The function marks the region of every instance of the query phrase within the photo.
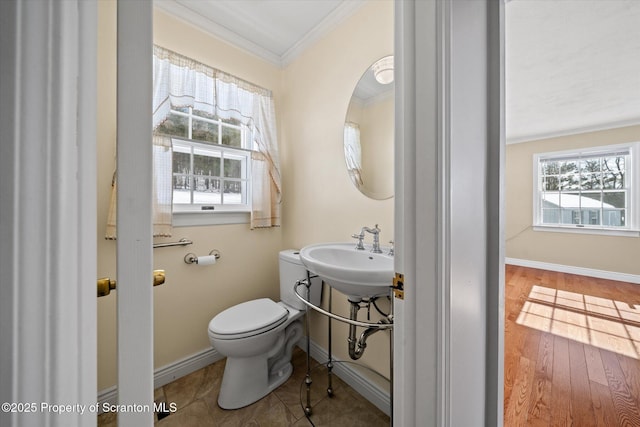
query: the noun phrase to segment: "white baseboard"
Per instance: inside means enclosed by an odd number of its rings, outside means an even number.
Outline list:
[[[390,393],[360,374],[352,364],[343,363],[334,356],[334,366],[332,372],[386,414],[390,415],[391,402]],[[195,354],[178,361],[157,369],[154,374],[154,388],[160,387],[224,358],[219,352],[212,348]],[[113,386],[98,392],[98,398],[99,408],[102,408],[103,403],[117,404],[117,386]],[[311,340],[310,345],[310,356],[322,364],[328,357],[327,350]],[[297,343],[299,347],[306,351],[306,336]]]
[[[214,349],[210,348],[159,368],[154,373],[154,388],[161,387],[179,378],[189,374],[218,361],[225,358]],[[117,386],[113,386],[98,392],[98,398],[99,408],[102,408],[102,403],[117,404]]]
[[[386,414],[390,416],[391,412],[391,400],[390,393],[382,388],[377,384],[362,376],[351,363],[339,363],[343,361],[333,356],[334,366],[332,372],[361,395]],[[328,358],[328,351],[324,348],[311,340],[309,347],[311,357],[320,363],[324,363]],[[306,352],[306,337],[302,337],[298,344]]]
[[[626,282],[640,284],[640,275],[638,275],[601,270],[579,267],[527,260],[512,258],[506,258],[504,263],[508,264],[539,269],[561,272],[598,278]]]

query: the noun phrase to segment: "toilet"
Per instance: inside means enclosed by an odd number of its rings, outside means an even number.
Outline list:
[[[276,302],[268,298],[257,299],[241,303],[224,310],[211,320],[208,327],[208,333],[211,344],[218,352],[227,358],[217,405],[224,409],[237,409],[255,402],[265,396],[286,381],[290,376],[293,370],[291,359],[293,347],[303,335],[302,318],[305,312],[305,304],[294,294],[294,285],[298,280],[307,278],[307,271],[300,259],[298,250],[286,250],[279,253],[280,301]],[[320,305],[322,288],[321,280],[312,278],[309,301],[315,305]],[[307,287],[301,286],[298,292],[306,298]]]

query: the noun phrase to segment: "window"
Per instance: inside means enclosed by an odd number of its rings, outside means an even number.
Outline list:
[[[171,209],[171,226],[180,226],[249,223],[251,229],[278,227],[281,221],[281,186],[275,109],[272,91],[158,46],[154,46],[153,128],[163,146],[176,148],[175,163],[154,169],[169,183],[161,188],[168,193],[164,199],[177,200]]]
[[[172,136],[173,147],[172,178],[174,212],[184,212],[221,210],[248,211],[250,207],[250,169],[251,153],[248,144],[250,131],[235,120],[220,120],[210,114],[187,107],[173,108],[165,121],[157,127],[156,132]]]
[[[637,230],[638,225],[636,204],[638,198],[636,194],[638,190],[632,183],[634,168],[634,145],[595,148],[580,152],[566,152],[539,154],[534,157],[534,226],[549,228],[559,228],[588,231],[626,231]]]

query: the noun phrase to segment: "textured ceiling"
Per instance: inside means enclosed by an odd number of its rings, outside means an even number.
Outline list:
[[[506,115],[507,142],[516,142],[640,123],[640,0],[511,0],[506,3]],[[285,65],[356,10],[367,0],[154,0],[157,7],[197,27],[280,66]]]
[[[640,0],[513,0],[506,4],[506,122],[508,142],[518,142],[550,136],[575,133],[640,123]]]

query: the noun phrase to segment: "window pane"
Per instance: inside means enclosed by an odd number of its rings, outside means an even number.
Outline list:
[[[186,174],[190,173],[190,154],[188,153],[174,151],[172,157],[173,167],[172,165],[173,173],[179,173]]]
[[[562,193],[560,196],[560,207],[567,209],[580,208],[580,197],[579,193]]]
[[[580,189],[580,182],[578,174],[573,174],[569,175],[563,175],[560,177],[561,185],[561,189],[567,191],[565,190],[570,190],[575,191]]]
[[[203,150],[196,149],[194,152],[194,166],[193,175],[220,176],[220,157],[214,155],[220,153],[214,153]]]
[[[620,189],[624,188],[625,166],[625,158],[620,156],[616,157],[607,157],[603,158],[603,187],[606,189]]]
[[[559,162],[557,161],[543,160],[545,161],[541,161],[541,171],[543,175],[557,175],[560,173],[560,169]]]
[[[581,206],[584,208],[595,208],[599,209],[601,207],[602,193],[600,192],[582,192],[581,195]]]
[[[624,209],[617,210],[611,209],[603,209],[603,226],[611,226],[622,227],[626,226],[626,210]]]
[[[199,204],[221,204],[220,193],[220,180],[209,177],[196,177],[196,191],[194,191],[194,203]]]
[[[214,120],[216,120],[216,116],[207,112],[200,110],[193,109],[193,115],[206,118]]]
[[[591,225],[600,225],[600,210],[592,209],[583,209],[582,212],[582,218],[581,222],[582,224]]]
[[[241,132],[240,129],[227,127],[222,125],[222,144],[233,147],[241,148],[242,146]]]
[[[608,208],[625,208],[625,192],[607,192],[603,194],[603,208],[607,209]]]
[[[581,176],[581,185],[582,189],[587,190],[601,189],[600,177],[602,175],[599,173],[583,173]]]
[[[216,180],[209,176],[205,176],[199,175],[201,176],[195,176],[194,179],[195,185],[194,190],[198,192],[211,192],[215,190],[215,186],[213,181]]]
[[[546,191],[555,191],[559,190],[559,180],[558,176],[548,176],[544,177],[543,189]]]
[[[169,114],[166,120],[162,123],[156,128],[156,132],[164,134],[182,137],[188,137],[188,118],[174,114]]]
[[[603,189],[620,189],[624,188],[624,173],[605,172],[603,175]]]
[[[230,119],[226,119],[220,120],[224,123],[230,124],[236,126],[240,126],[241,124],[240,120],[238,120],[234,118],[228,118]]]
[[[173,180],[173,204],[190,204],[191,191],[191,178],[187,175],[174,175]]]
[[[224,181],[224,204],[243,204],[242,195],[242,188],[243,184],[238,181]]]
[[[205,122],[194,118],[192,122],[193,129],[192,130],[192,139],[197,140],[205,141],[214,143],[218,144],[218,125],[214,123]]]
[[[224,165],[224,177],[237,178],[242,178],[242,161],[240,160],[225,158]]]
[[[580,164],[580,172],[584,174],[589,173],[600,172],[600,158],[587,158],[581,160],[579,166]]]
[[[565,224],[580,224],[580,211],[577,209],[565,209],[562,213],[562,223]]]
[[[189,175],[175,174],[173,177],[173,188],[176,189],[181,189],[190,190],[191,186],[191,180]]]
[[[575,174],[579,172],[578,163],[577,161],[563,161],[565,162],[561,162],[560,169],[561,174]]]
[[[545,224],[558,224],[560,221],[560,209],[543,209],[542,212],[542,222]]]
[[[625,156],[614,156],[612,157],[605,157],[602,159],[603,163],[603,171],[607,171],[624,172],[625,170]]]
[[[560,195],[561,194],[556,192],[552,192],[550,193],[543,193],[542,198],[543,209],[544,208],[558,208],[560,205],[559,199]]]

